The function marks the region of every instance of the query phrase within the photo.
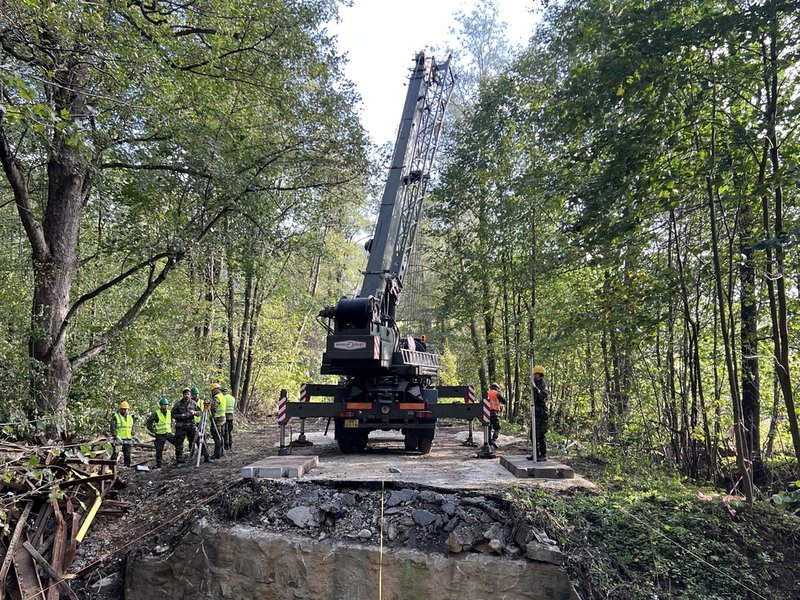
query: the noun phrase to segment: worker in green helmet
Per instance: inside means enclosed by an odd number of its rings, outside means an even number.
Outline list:
[[[161,468],[163,465],[163,451],[167,441],[174,439],[173,430],[173,425],[169,400],[165,398],[161,398],[159,402],[159,408],[150,415],[146,421],[145,425],[148,431],[153,435],[155,439],[154,443],[156,452],[156,468]]]

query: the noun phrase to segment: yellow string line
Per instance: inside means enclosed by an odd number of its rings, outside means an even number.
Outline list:
[[[384,505],[385,483],[385,479],[383,479],[381,483],[381,500],[380,523],[380,544],[379,567],[378,597],[378,600],[382,600],[382,573],[383,551],[383,540],[384,518]]]

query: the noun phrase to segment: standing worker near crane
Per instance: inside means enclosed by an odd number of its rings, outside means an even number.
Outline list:
[[[156,453],[156,468],[161,468],[163,465],[163,452],[166,442],[174,439],[172,428],[172,418],[168,399],[162,397],[159,402],[159,409],[153,412],[148,418],[145,424],[147,429],[155,438],[154,442]]]
[[[535,365],[533,371],[531,385],[534,409],[534,426],[536,433],[536,461],[543,462],[547,460],[546,437],[549,416],[547,406],[548,392],[546,382],[544,378],[545,374],[545,368],[540,365]]]
[[[225,410],[225,426],[223,431],[224,445],[225,450],[229,450],[232,449],[232,435],[234,424],[234,417],[236,400],[234,396],[228,393],[228,389],[224,387],[221,390],[226,399]]]
[[[499,419],[499,415],[502,409],[501,405],[506,405],[506,400],[499,391],[500,387],[498,383],[494,382],[490,386],[487,396],[490,410],[490,426],[493,431],[491,439],[491,445],[497,447],[496,441],[497,441],[501,427]]]
[[[121,446],[125,468],[131,466],[131,449],[133,441],[133,418],[129,413],[129,404],[126,400],[119,403],[118,409],[115,413],[110,427],[111,438],[115,441],[113,455],[114,460],[117,456],[117,445]]]
[[[221,389],[221,384],[217,383],[213,383],[210,387],[210,391],[212,398],[210,404],[211,415],[213,418],[211,425],[211,430],[214,441],[214,459],[222,458],[224,451],[224,443],[222,437],[222,432],[225,425],[225,410],[227,401]]]

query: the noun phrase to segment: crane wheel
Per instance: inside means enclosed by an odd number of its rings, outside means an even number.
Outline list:
[[[420,452],[424,455],[430,454],[432,448],[433,440],[431,439],[420,439],[418,444],[418,448]]]

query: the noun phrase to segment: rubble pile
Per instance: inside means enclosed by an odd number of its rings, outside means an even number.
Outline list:
[[[116,460],[111,459],[106,446],[52,444],[45,441],[44,445],[32,446],[0,441],[0,462],[4,471],[0,484],[0,525],[4,531],[0,542],[0,597],[43,598],[57,600],[63,594],[73,599],[78,597],[70,586],[69,569],[90,527],[98,515],[120,515],[132,505],[128,502],[115,498],[118,484]]]
[[[276,533],[303,535],[320,541],[328,539],[378,544],[453,555],[472,552],[561,564],[562,555],[555,541],[523,520],[517,520],[510,512],[508,503],[497,497],[466,492],[442,493],[431,489],[407,487],[381,488],[380,484],[356,488],[335,487],[292,480],[275,480],[256,483],[252,488],[244,486],[230,493],[222,505],[223,517],[238,519],[246,518],[249,523]]]

